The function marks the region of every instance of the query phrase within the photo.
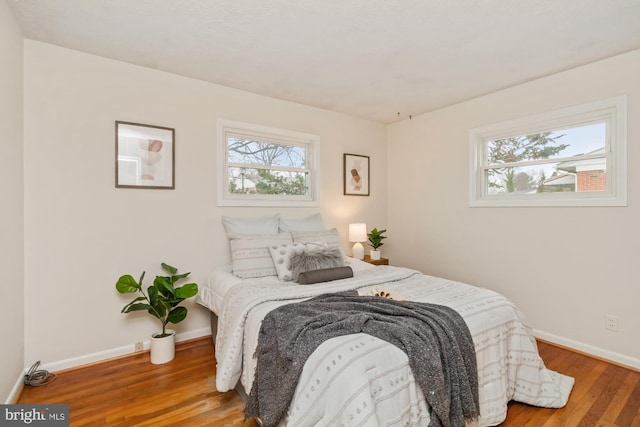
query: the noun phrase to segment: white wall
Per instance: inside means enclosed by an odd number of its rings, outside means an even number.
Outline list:
[[[347,223],[360,220],[385,225],[387,190],[385,125],[278,100],[28,40],[25,41],[25,198],[26,326],[26,364],[42,359],[43,364],[64,361],[125,346],[146,339],[158,326],[147,314],[122,315],[119,311],[129,299],[116,293],[114,283],[121,274],[130,273],[137,277],[144,268],[150,277],[160,272],[159,263],[164,261],[192,274],[191,279],[203,284],[214,267],[228,261],[228,245],[220,220],[221,215],[240,216],[270,215],[278,212],[290,218],[305,217],[317,210],[305,208],[220,208],[216,206],[216,118],[224,118],[321,135],[321,211],[327,227],[337,227],[346,244]],[[114,122],[118,120],[171,127],[176,129],[176,190],[115,189],[114,181]],[[342,155],[346,152],[371,156],[372,197],[342,196]],[[176,327],[179,334],[208,327],[208,312],[191,301],[189,318]]]
[[[403,244],[394,246],[392,257],[396,262],[419,269],[429,274],[443,276],[494,289],[512,298],[542,337],[640,368],[640,311],[636,308],[640,300],[640,234],[639,219],[640,176],[637,167],[640,157],[640,50],[508,89],[388,126],[389,163],[389,236]],[[628,208],[468,208],[469,159],[469,130],[476,127],[616,96],[628,94]],[[605,314],[620,316],[620,332],[605,331]],[[406,209],[391,209],[395,205]]]
[[[2,361],[0,365],[0,396],[2,401],[9,400],[11,394],[15,394],[14,386],[23,372],[24,364],[24,306],[23,197],[23,48],[22,35],[12,14],[5,1],[0,1],[0,158],[2,162],[0,169],[0,197],[2,204],[0,211],[0,267],[3,277],[0,283],[3,305],[3,319],[0,323],[0,334],[3,342]]]

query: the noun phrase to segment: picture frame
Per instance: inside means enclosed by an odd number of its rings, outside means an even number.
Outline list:
[[[175,129],[166,127],[144,124],[122,121],[115,121],[115,128],[116,155],[115,162],[115,188],[162,189],[175,189]]]
[[[370,161],[369,156],[345,153],[343,157],[343,171],[344,195],[366,196],[370,196]]]

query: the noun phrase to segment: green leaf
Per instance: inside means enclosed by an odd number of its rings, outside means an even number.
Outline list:
[[[180,279],[183,279],[189,276],[190,274],[190,272],[186,272],[188,273],[185,273],[177,275],[173,275],[172,277],[174,280],[174,282]]]
[[[154,281],[154,285],[163,296],[168,297],[175,297],[175,291],[171,282],[169,278],[162,276],[156,276]]]
[[[153,286],[149,286],[147,289],[149,297],[149,302],[150,300],[151,305],[155,305],[157,303],[158,299],[158,290]]]
[[[177,297],[171,298],[167,298],[166,301],[172,306],[174,306],[179,303],[183,301],[185,299],[175,296]]]
[[[141,289],[141,285],[136,282],[134,278],[130,275],[122,275],[118,280],[116,284],[116,289],[121,293],[131,293],[139,291]]]
[[[141,297],[137,297],[128,304],[130,305],[136,302],[141,301],[146,301],[146,298],[143,296],[139,296]]]
[[[165,263],[161,263],[162,268],[166,271],[170,273],[171,275],[175,275],[176,274],[178,270],[176,268],[169,265]]]
[[[177,307],[170,311],[168,318],[167,317],[168,322],[175,324],[179,323],[180,322],[186,318],[188,311],[185,307]]]
[[[129,304],[123,308],[122,313],[127,313],[135,311],[148,310],[150,307],[150,305],[145,303],[141,303],[135,304],[136,303],[131,303]]]
[[[159,302],[150,306],[149,310],[148,310],[150,314],[162,320],[166,316],[167,310],[164,305],[160,302]]]
[[[190,298],[196,295],[198,291],[198,287],[197,284],[193,283],[189,283],[175,289],[175,293],[176,297],[184,299]]]
[[[147,311],[149,314],[157,318],[162,322],[162,316],[158,315],[158,314],[151,306]]]

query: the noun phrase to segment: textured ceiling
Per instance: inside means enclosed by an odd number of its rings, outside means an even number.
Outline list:
[[[387,123],[413,116],[561,71],[640,48],[640,0],[178,0],[6,0],[12,9],[25,37],[89,53],[216,83],[272,97],[296,102]]]

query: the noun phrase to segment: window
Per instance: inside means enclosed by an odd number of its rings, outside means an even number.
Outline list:
[[[317,206],[317,191],[318,173],[317,162],[319,136],[220,119],[218,125],[219,183],[218,206]]]
[[[611,99],[470,130],[470,207],[494,206],[626,206],[626,96]]]

